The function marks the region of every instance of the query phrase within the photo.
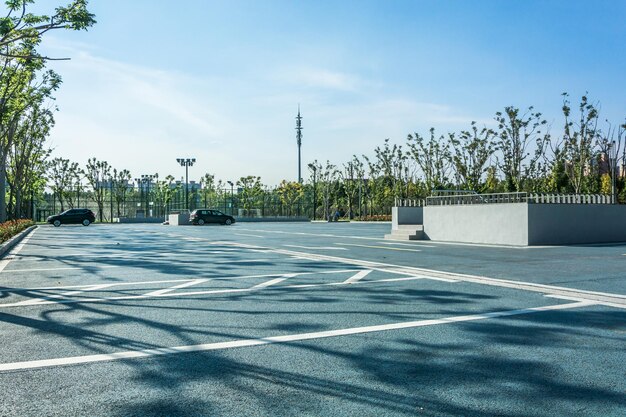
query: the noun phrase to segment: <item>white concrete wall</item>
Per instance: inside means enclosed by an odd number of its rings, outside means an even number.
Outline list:
[[[424,231],[427,239],[439,241],[510,245],[528,245],[528,204],[524,203],[463,205],[449,206],[426,206],[423,211]]]
[[[398,225],[419,225],[423,224],[423,207],[392,207],[392,230],[398,229]]]
[[[528,204],[528,215],[529,245],[600,243],[626,242],[626,205],[590,204]]]

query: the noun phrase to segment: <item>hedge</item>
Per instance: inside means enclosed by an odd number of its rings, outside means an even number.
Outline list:
[[[18,220],[14,220],[5,222],[0,224],[0,243],[4,242],[8,240],[12,237],[16,235],[27,228],[35,224],[32,220],[22,219]]]

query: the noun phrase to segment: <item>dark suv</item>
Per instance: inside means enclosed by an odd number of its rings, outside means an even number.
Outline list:
[[[218,210],[208,209],[197,209],[192,212],[190,216],[190,221],[195,225],[202,225],[206,223],[217,223],[221,224],[230,225],[235,222],[234,217],[224,214]]]
[[[47,218],[47,223],[53,224],[55,227],[59,227],[62,224],[81,224],[87,226],[95,221],[95,215],[90,209],[78,208],[67,210],[57,215],[51,216]]]

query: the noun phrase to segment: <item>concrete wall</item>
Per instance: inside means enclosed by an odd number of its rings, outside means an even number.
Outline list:
[[[449,206],[426,206],[423,213],[424,227],[424,232],[427,239],[439,241],[510,245],[528,245],[528,204],[524,203],[463,205]]]
[[[423,207],[392,207],[392,230],[398,229],[398,225],[410,225],[423,224]]]
[[[592,204],[528,204],[528,220],[529,240],[528,244],[532,245],[601,243],[626,242],[626,205]]]

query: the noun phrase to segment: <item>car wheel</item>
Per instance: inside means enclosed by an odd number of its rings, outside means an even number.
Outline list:
[[[231,225],[232,223],[231,219],[226,219],[225,224],[226,225]]]
[[[203,219],[199,219],[197,222],[198,225],[204,225],[205,221]]]
[[[82,225],[84,226],[88,226],[90,223],[91,222],[87,219],[85,219],[82,221]]]
[[[60,220],[54,220],[53,224],[55,227],[59,227],[61,224]]]

